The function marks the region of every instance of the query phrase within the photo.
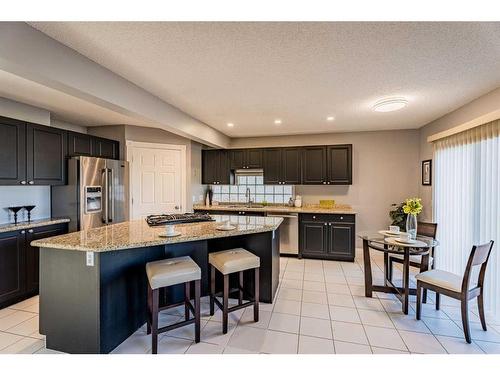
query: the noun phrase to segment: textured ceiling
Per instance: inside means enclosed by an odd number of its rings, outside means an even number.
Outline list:
[[[500,86],[500,23],[252,23],[98,22],[33,22],[32,26],[154,94],[198,119],[232,137],[347,131],[417,128]],[[378,99],[391,96],[405,96],[409,102],[408,107],[398,112],[376,113],[370,108]],[[283,119],[280,127],[273,123],[275,118]],[[335,116],[334,122],[326,122],[326,116]],[[227,121],[236,125],[228,129]]]

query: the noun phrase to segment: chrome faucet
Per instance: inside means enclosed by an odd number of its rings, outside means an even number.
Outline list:
[[[245,195],[247,205],[248,204],[249,204],[253,203],[251,199],[251,195],[249,187],[247,187]]]

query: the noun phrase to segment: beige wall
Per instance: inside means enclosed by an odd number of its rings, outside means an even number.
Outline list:
[[[433,148],[431,143],[427,142],[427,137],[440,132],[463,124],[500,109],[500,87],[495,90],[490,92],[430,123],[420,129],[420,161],[429,159],[433,159]],[[419,196],[422,197],[424,208],[422,215],[422,219],[432,221],[432,186],[423,186],[419,182]]]
[[[349,186],[296,186],[296,193],[302,195],[305,203],[318,203],[319,199],[332,198],[341,203],[349,204],[358,212],[357,221],[357,231],[378,229],[387,226],[390,221],[388,214],[391,204],[400,202],[408,197],[417,196],[420,176],[418,161],[419,153],[419,130],[400,130],[394,131],[335,133],[314,135],[250,138],[234,139],[231,148],[242,147],[299,146],[308,145],[339,144],[353,144],[353,183]]]

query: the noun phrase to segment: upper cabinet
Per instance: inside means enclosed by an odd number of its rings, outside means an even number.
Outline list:
[[[229,150],[229,161],[231,170],[242,169],[254,169],[263,167],[263,150],[259,149],[236,149],[234,150]]]
[[[92,137],[93,139],[92,152],[92,156],[110,159],[119,159],[119,142],[113,140],[102,138],[96,137]]]
[[[119,142],[107,139],[69,131],[53,127],[34,124],[8,118],[0,117],[0,185],[64,185],[66,181],[66,158],[74,156],[90,156],[114,159],[119,159]]]
[[[315,185],[347,185],[352,184],[352,145],[327,145],[323,146],[285,147],[258,149],[207,150],[203,151],[202,184],[228,184],[231,177],[231,171],[238,169],[262,168],[264,175],[264,184]]]
[[[24,122],[0,117],[0,185],[18,185],[22,183],[26,184],[26,125]]]
[[[72,157],[73,156],[93,156],[93,137],[89,135],[75,132],[68,132],[68,156]]]
[[[229,155],[228,151],[224,150],[202,150],[202,184],[230,184],[230,166]]]
[[[297,147],[292,147],[290,148],[276,148],[263,150],[263,159],[264,181],[265,184],[301,184],[301,149]]]
[[[348,185],[352,184],[352,145],[333,145],[331,146],[327,146],[327,174],[328,178],[327,183],[341,185]]]
[[[65,185],[65,173],[66,169],[65,165],[67,138],[66,130],[34,124],[28,124],[26,133],[27,181],[29,185]]]

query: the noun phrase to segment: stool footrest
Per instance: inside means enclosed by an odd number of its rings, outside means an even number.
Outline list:
[[[191,318],[191,319],[183,321],[166,326],[159,328],[158,329],[158,333],[161,333],[176,329],[187,325],[192,324],[195,322],[195,318]]]
[[[228,308],[228,312],[232,312],[246,307],[253,306],[255,300],[253,297],[249,302],[241,303],[243,304],[238,304],[234,306]],[[217,306],[222,310],[223,310],[223,305],[214,295],[214,301]]]

